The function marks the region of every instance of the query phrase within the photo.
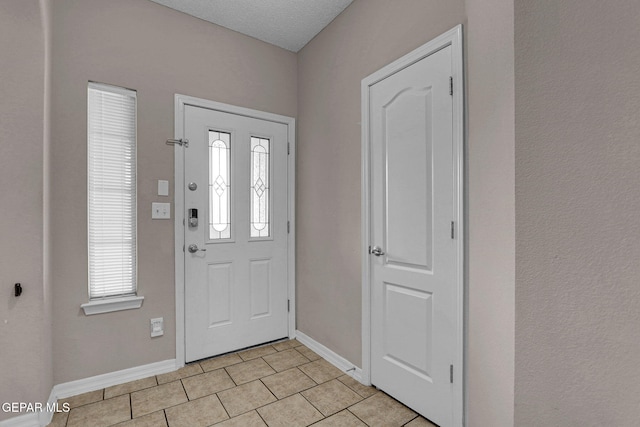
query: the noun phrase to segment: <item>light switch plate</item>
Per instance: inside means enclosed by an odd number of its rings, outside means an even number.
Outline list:
[[[169,181],[167,180],[158,180],[158,196],[169,196]]]
[[[152,219],[170,219],[170,215],[171,205],[170,203],[162,203],[152,202]]]

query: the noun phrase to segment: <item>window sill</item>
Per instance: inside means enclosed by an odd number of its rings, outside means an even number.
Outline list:
[[[144,296],[131,296],[127,297],[122,297],[91,301],[81,305],[81,307],[87,316],[96,314],[140,308],[144,299]]]

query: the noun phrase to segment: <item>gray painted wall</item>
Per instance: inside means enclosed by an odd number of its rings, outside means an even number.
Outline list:
[[[468,425],[513,426],[514,285],[515,278],[514,168],[513,4],[507,0],[427,1],[356,0],[298,54],[298,146],[297,243],[298,329],[361,367],[361,311],[360,158],[361,154],[360,99],[360,79],[458,24],[465,24],[468,76],[469,133],[467,150],[468,202],[468,325]]]
[[[636,0],[605,2],[591,0],[541,1],[515,0],[516,167],[516,298],[515,421],[518,426],[560,425],[567,426],[637,426],[640,419],[640,250],[640,53],[640,7]]]
[[[48,3],[35,0],[0,2],[0,55],[2,66],[2,77],[0,81],[0,189],[2,196],[0,207],[0,269],[2,273],[0,315],[0,402],[41,402],[46,401],[53,385],[51,367],[52,363],[50,310],[51,304],[47,263],[47,209],[45,164],[48,150],[47,83],[48,74],[47,65]],[[22,283],[25,292],[18,298],[13,297],[13,285],[16,281]],[[0,411],[0,421],[14,415]]]
[[[468,403],[469,426],[512,426],[514,417],[514,320],[515,264],[514,135],[515,131],[514,112],[514,51],[513,0],[466,0],[468,23],[466,27],[467,76],[468,88],[467,204],[467,305],[468,309],[467,330]]]
[[[635,425],[640,417],[640,387],[638,314],[640,310],[639,184],[640,89],[639,12],[635,0],[621,0],[613,6],[592,0],[514,2],[507,0],[415,1],[358,0],[297,55],[142,0],[56,0],[53,10],[53,42],[49,41],[48,1],[24,0],[0,3],[0,57],[5,65],[0,83],[0,181],[2,187],[1,230],[0,265],[6,302],[0,306],[0,401],[45,401],[53,382],[59,383],[174,357],[173,223],[153,221],[144,212],[155,199],[155,181],[173,177],[173,153],[162,141],[173,134],[173,94],[177,92],[298,117],[298,325],[301,330],[360,366],[360,79],[460,22],[465,23],[468,95],[468,284],[468,426],[601,425]],[[86,317],[78,307],[86,300],[86,84],[89,79],[135,88],[139,94],[140,293],[146,297],[143,309]],[[49,170],[48,62],[53,57],[51,166]],[[165,316],[166,336],[150,340],[148,318]],[[17,300],[10,296],[12,282],[26,283],[25,294]],[[50,316],[49,255],[50,246],[55,306]],[[51,233],[49,228],[49,174],[51,178]],[[54,323],[53,355],[48,331]]]
[[[298,53],[298,118],[297,271],[298,329],[320,342],[358,366],[361,362],[361,173],[360,83],[362,79],[382,67],[464,21],[464,6],[462,1],[441,0],[437,1],[407,0],[390,2],[385,0],[356,0],[328,26]]]
[[[56,384],[175,357],[174,221],[151,220],[151,201],[173,201],[173,149],[163,143],[174,134],[174,93],[180,93],[290,116],[296,116],[296,55],[290,52],[145,0],[56,0],[53,12],[52,204],[54,307],[54,379]],[[85,317],[79,306],[87,300],[86,189],[86,94],[88,79],[138,90],[138,196],[139,294],[146,298],[141,309]],[[149,318],[165,317],[165,333],[163,337],[150,339]],[[171,198],[157,196],[157,179],[171,180]]]

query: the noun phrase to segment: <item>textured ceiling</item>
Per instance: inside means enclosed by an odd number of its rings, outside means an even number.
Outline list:
[[[264,41],[294,52],[298,51],[303,47],[354,0],[150,0],[157,3]]]

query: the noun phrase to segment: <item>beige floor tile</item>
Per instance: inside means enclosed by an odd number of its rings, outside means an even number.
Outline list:
[[[263,359],[259,358],[253,360],[225,368],[235,383],[239,385],[276,373]]]
[[[203,369],[201,367],[199,363],[193,363],[175,371],[171,372],[165,374],[157,375],[157,380],[158,384],[163,384],[174,381],[184,378],[203,373]]]
[[[156,412],[121,423],[115,425],[114,427],[167,427],[164,411],[161,410]]]
[[[317,410],[299,394],[294,395],[286,398],[258,409],[257,410],[260,415],[268,425],[270,427],[298,427],[307,426],[323,418],[322,414]]]
[[[238,355],[234,353],[205,360],[199,363],[204,371],[206,372],[222,368],[239,363],[244,362]]]
[[[273,402],[277,400],[274,396],[261,381],[257,380],[252,382],[241,385],[229,390],[218,393],[218,397],[227,411],[230,417],[234,417],[241,414]]]
[[[67,423],[69,415],[69,412],[56,412],[53,416],[51,421],[48,425],[48,427],[65,427]]]
[[[420,416],[419,416],[404,426],[407,427],[437,427],[437,426],[426,419]]]
[[[207,372],[199,375],[189,377],[182,380],[189,400],[197,399],[204,396],[213,394],[236,386],[224,369],[219,369],[219,370]]]
[[[324,358],[316,361],[306,364],[299,366],[301,370],[318,384],[334,379],[343,375],[344,373],[328,362]]]
[[[256,411],[252,411],[241,415],[222,422],[216,425],[216,427],[266,427],[266,425],[262,419]]]
[[[296,347],[296,349],[299,352],[304,356],[310,360],[313,361],[321,359],[321,356],[320,356],[307,347],[303,345]]]
[[[362,400],[361,396],[338,380],[332,380],[300,393],[325,416],[329,416],[338,412]]]
[[[229,418],[227,414],[216,395],[211,395],[172,407],[165,410],[168,422],[170,427],[205,427]]]
[[[67,427],[96,427],[109,426],[127,420],[131,419],[131,413],[129,395],[123,395],[114,398],[93,403],[72,409],[69,414]]]
[[[364,398],[370,397],[378,392],[374,387],[370,386],[366,386],[362,384],[358,381],[348,375],[344,375],[338,378],[339,380],[360,395]]]
[[[254,348],[238,353],[239,356],[245,361],[251,360],[260,357],[270,354],[275,353],[276,349],[270,345],[259,347]]]
[[[401,426],[413,419],[416,415],[414,412],[385,394],[380,392],[349,408],[351,412],[368,425],[372,427],[386,427]]]
[[[330,417],[325,419],[314,425],[314,427],[366,427],[366,424],[365,424],[350,412],[348,410],[344,410]]]
[[[294,339],[292,340],[288,340],[280,342],[271,345],[278,351],[281,351],[296,347],[302,345],[299,341],[298,341]]]
[[[130,393],[144,389],[156,386],[157,382],[155,376],[152,376],[138,380],[125,383],[106,388],[104,391],[104,399],[108,399],[114,397]]]
[[[262,381],[278,399],[282,399],[288,396],[310,388],[316,386],[316,383],[301,371],[295,367],[286,371],[277,374],[262,378]]]
[[[188,400],[182,385],[180,381],[176,381],[132,393],[131,395],[132,413],[134,418],[148,414],[173,406],[186,402]]]
[[[49,427],[98,427],[102,426],[141,427],[219,426],[226,427],[289,427],[315,425],[322,427],[404,426],[409,427],[437,427],[385,394],[362,384],[339,370],[297,340],[290,340],[193,363],[176,371],[123,384],[59,400],[59,404],[68,403],[73,410],[69,413],[56,413]]]
[[[59,400],[59,406],[62,407],[63,403],[68,403],[70,408],[73,408],[103,400],[103,396],[104,390],[100,389],[95,391],[89,392]]]
[[[289,350],[284,350],[277,353],[268,355],[263,357],[263,358],[272,368],[278,372],[282,372],[283,371],[302,364],[308,363],[311,361],[305,357],[294,349],[287,349]]]

